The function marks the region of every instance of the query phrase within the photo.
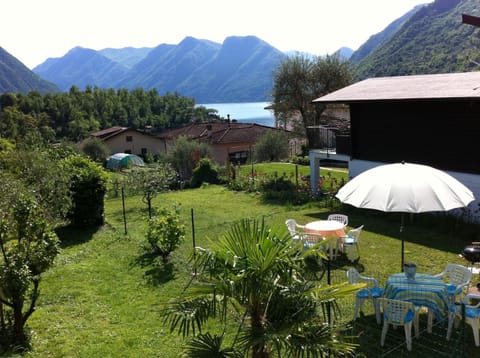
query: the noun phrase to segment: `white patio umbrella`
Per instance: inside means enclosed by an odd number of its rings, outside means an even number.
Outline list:
[[[386,212],[415,213],[446,211],[467,206],[474,198],[473,193],[465,186],[456,179],[444,172],[429,166],[407,163],[399,163],[382,165],[363,172],[345,184],[338,192],[336,196],[341,202],[349,204],[359,208],[365,208],[378,210]],[[404,241],[402,236],[402,269],[404,262]],[[404,215],[402,215],[400,229],[402,233],[404,222]]]

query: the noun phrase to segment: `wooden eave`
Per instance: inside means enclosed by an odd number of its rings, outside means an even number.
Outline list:
[[[371,78],[353,84],[314,100],[313,103],[344,103],[410,101],[434,101],[443,100],[468,101],[480,101],[480,72],[468,72],[464,73],[459,73],[386,77]]]

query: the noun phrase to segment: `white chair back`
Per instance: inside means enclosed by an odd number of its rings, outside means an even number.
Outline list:
[[[330,214],[327,219],[327,220],[331,220],[340,222],[344,224],[344,226],[347,226],[348,224],[348,216],[343,214]]]
[[[446,271],[448,272],[449,278],[451,284],[456,286],[461,285],[466,283],[470,283],[472,276],[472,272],[466,267],[461,265],[449,264],[451,265],[447,265]]]
[[[360,236],[360,234],[363,229],[364,225],[362,225],[354,229],[349,230],[347,234],[347,238],[348,237],[355,239],[358,243]]]

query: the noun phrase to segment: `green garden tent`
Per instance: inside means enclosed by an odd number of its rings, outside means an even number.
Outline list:
[[[133,154],[123,153],[117,153],[107,158],[106,167],[109,169],[117,170],[134,166],[145,166],[144,161],[138,156]]]

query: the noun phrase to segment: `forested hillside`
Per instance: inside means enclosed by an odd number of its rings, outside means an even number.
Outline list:
[[[123,126],[143,130],[147,125],[152,127],[153,133],[169,128],[173,128],[196,121],[200,122],[218,118],[214,110],[208,110],[203,107],[196,107],[193,99],[173,94],[162,96],[154,89],[147,91],[140,89],[129,91],[125,89],[116,90],[110,89],[104,90],[97,88],[87,87],[85,91],[81,91],[76,87],[72,87],[69,92],[42,95],[38,92],[31,92],[27,95],[21,94],[0,94],[0,137],[18,141],[27,138],[39,138],[51,143],[60,140],[78,141],[89,136],[91,132],[114,126]]]
[[[0,93],[7,92],[16,92],[27,93],[34,90],[43,93],[60,91],[58,87],[52,83],[45,81],[29,69],[13,56],[1,47],[0,48]]]
[[[458,72],[477,70],[476,62],[480,62],[480,46],[479,29],[470,25],[462,24],[462,13],[475,14],[479,5],[478,0],[436,0],[435,2],[420,9],[400,28],[390,40],[374,51],[358,64],[357,73],[359,79],[370,77]]]

